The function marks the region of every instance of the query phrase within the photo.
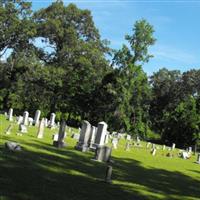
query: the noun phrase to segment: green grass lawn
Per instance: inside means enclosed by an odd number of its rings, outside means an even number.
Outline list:
[[[119,146],[117,150],[113,150],[112,157],[114,161],[113,168],[112,184],[104,183],[102,180],[104,179],[106,168],[105,164],[90,160],[94,157],[94,152],[83,153],[73,149],[77,141],[70,137],[70,132],[66,139],[67,146],[62,149],[58,149],[52,146],[52,135],[58,131],[46,129],[44,139],[36,139],[37,127],[28,127],[28,133],[21,136],[17,136],[18,126],[14,125],[10,135],[5,135],[5,130],[10,123],[6,120],[4,116],[0,114],[0,200],[87,200],[91,199],[100,200],[139,200],[143,199],[154,200],[158,200],[162,199],[169,200],[200,200],[200,165],[196,164],[196,155],[189,160],[184,160],[178,157],[176,151],[173,158],[166,157],[167,150],[163,151],[160,149],[154,158],[150,153],[150,149],[146,149],[145,143],[143,143],[143,148],[133,148],[129,151],[124,151],[125,141],[120,140]],[[22,146],[24,151],[18,152],[8,152],[4,150],[4,143],[7,141],[14,141],[19,142]]]

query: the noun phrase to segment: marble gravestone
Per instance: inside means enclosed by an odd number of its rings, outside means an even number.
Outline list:
[[[37,125],[38,127],[39,123],[41,112],[40,110],[37,110],[35,114],[33,123],[36,127]]]
[[[7,115],[9,121],[13,121],[13,110],[14,109],[10,108],[8,113],[8,117]]]
[[[42,139],[44,134],[45,121],[43,117],[39,124],[37,136],[37,138]]]
[[[91,124],[87,121],[85,119],[82,123],[82,127],[81,129],[79,141],[77,143],[75,147],[75,149],[80,150],[80,151],[85,152],[89,150],[89,143],[91,132]]]
[[[101,146],[103,146],[105,141],[105,139],[107,132],[107,127],[108,127],[106,123],[105,122],[102,122],[98,123],[98,125],[97,132],[95,140],[95,145],[96,147]]]
[[[64,121],[62,121],[60,127],[59,128],[59,132],[57,138],[57,142],[54,137],[53,145],[58,148],[61,148],[67,145],[65,144],[64,140],[66,136],[65,129],[66,131],[66,122]]]
[[[23,115],[23,117],[22,124],[26,126],[28,125],[28,122],[29,114],[26,110]]]
[[[93,146],[94,144],[97,131],[97,128],[95,126],[91,126],[90,139],[89,140],[90,148],[93,149]]]
[[[95,151],[95,159],[96,161],[105,162],[110,162],[112,150],[110,147],[104,146],[98,146]]]
[[[51,113],[49,125],[49,128],[53,128],[55,125],[55,115],[56,117],[55,113]]]

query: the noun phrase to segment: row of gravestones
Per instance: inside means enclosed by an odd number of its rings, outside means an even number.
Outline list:
[[[51,113],[50,119],[49,122],[47,118],[43,118],[40,122],[40,118],[41,112],[40,110],[37,110],[35,114],[35,115],[34,119],[30,117],[29,118],[29,114],[26,110],[23,114],[23,116],[18,116],[17,119],[17,124],[19,125],[19,129],[22,133],[26,133],[27,131],[26,125],[27,127],[27,125],[32,126],[32,125],[39,126],[41,122],[45,124],[44,125],[45,127],[54,128],[55,126],[55,113]],[[8,114],[6,113],[7,118],[9,121],[13,121],[13,110],[14,109],[10,108]],[[58,121],[57,126],[59,126],[60,125]]]

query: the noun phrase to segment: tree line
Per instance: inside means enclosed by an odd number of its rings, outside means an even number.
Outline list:
[[[32,115],[39,108],[44,116],[48,116],[52,112],[56,113],[57,120],[66,119],[69,125],[78,126],[84,118],[95,125],[100,121],[106,121],[111,131],[127,132],[133,135],[139,135],[146,139],[158,135],[162,142],[169,143],[175,142],[180,147],[197,144],[199,139],[200,115],[200,70],[192,70],[182,73],[177,70],[170,71],[164,68],[155,73],[149,78],[142,68],[143,64],[148,62],[152,56],[148,50],[156,41],[153,26],[143,19],[135,22],[133,26],[131,35],[125,35],[128,45],[123,44],[121,49],[117,50],[109,48],[109,41],[102,39],[98,30],[95,25],[90,11],[79,9],[75,4],[64,5],[63,1],[58,0],[47,7],[36,11],[32,10],[31,3],[21,0],[0,0],[0,109],[5,111],[12,107],[17,115],[27,109]],[[3,59],[8,51],[10,56]]]

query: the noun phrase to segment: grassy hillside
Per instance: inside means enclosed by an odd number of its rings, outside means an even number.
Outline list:
[[[36,139],[37,128],[33,127],[28,127],[28,133],[22,136],[17,136],[18,126],[14,125],[10,135],[5,135],[4,131],[10,124],[2,114],[0,117],[0,200],[86,200],[93,199],[98,200],[102,199],[115,200],[139,200],[143,199],[154,200],[160,199],[167,200],[195,200],[200,199],[200,165],[196,164],[196,155],[188,160],[183,160],[177,156],[178,149],[174,154],[176,156],[172,158],[166,157],[167,151],[158,150],[158,154],[154,157],[150,154],[150,150],[146,148],[145,143],[143,143],[143,148],[133,148],[129,151],[124,151],[125,141],[121,140],[118,149],[112,151],[112,157],[114,161],[113,168],[113,180],[112,184],[107,184],[102,181],[105,175],[106,165],[91,160],[95,154],[91,152],[85,153],[80,152],[74,149],[76,141],[70,137],[70,132],[66,139],[67,146],[62,149],[58,149],[52,146],[52,135],[58,131],[46,129],[44,139]],[[24,150],[20,152],[8,152],[4,150],[4,143],[7,141],[15,141],[20,143]]]

